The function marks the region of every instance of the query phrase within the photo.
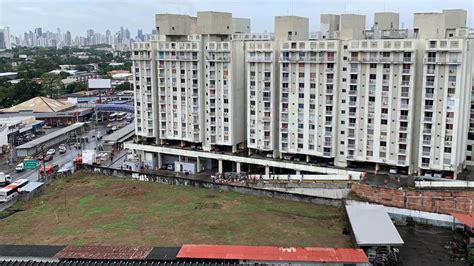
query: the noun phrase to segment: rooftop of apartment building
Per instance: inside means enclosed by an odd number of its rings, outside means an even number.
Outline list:
[[[220,36],[226,40],[267,40],[288,41],[311,40],[322,40],[326,39],[334,40],[369,39],[410,39],[414,38],[431,39],[474,36],[474,31],[470,32],[467,26],[467,11],[460,9],[446,9],[439,12],[418,12],[413,14],[413,28],[400,28],[400,17],[398,13],[390,12],[374,12],[374,24],[367,27],[365,15],[353,14],[320,14],[320,31],[309,31],[309,18],[297,16],[275,16],[274,21],[274,33],[251,33],[251,19],[233,17],[231,13],[226,12],[206,11],[198,12],[195,17],[187,15],[175,14],[156,14],[156,26],[158,34],[163,37],[156,39],[167,41],[190,41],[186,36],[195,35]]]

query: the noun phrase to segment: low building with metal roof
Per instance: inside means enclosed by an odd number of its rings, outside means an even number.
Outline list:
[[[358,247],[399,246],[405,244],[388,214],[384,206],[369,204],[359,204],[355,205],[346,205],[346,211],[355,240]]]
[[[117,130],[111,134],[104,137],[103,140],[103,147],[105,151],[111,151],[114,149],[118,148],[119,145],[128,139],[132,137],[135,133],[135,127],[134,123],[130,123],[124,127]]]
[[[24,157],[34,155],[41,151],[42,148],[45,152],[49,148],[65,141],[71,136],[76,135],[76,132],[80,130],[85,124],[80,122],[69,126],[65,127],[53,132],[16,147],[16,152],[18,157]]]

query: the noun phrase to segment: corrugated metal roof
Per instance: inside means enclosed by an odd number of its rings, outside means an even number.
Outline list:
[[[19,189],[19,191],[24,192],[31,192],[40,187],[45,183],[42,182],[31,182],[29,183],[25,186]]]
[[[81,122],[76,123],[48,134],[39,138],[33,140],[17,147],[17,149],[28,149],[39,145],[57,137],[65,134],[69,132],[77,129],[83,126],[85,124]]]
[[[197,266],[202,265],[220,265],[224,266],[229,265],[237,265],[237,262],[198,262],[198,261],[190,263],[190,262],[149,261],[116,261],[94,260],[93,261],[87,260],[73,260],[54,262],[38,261],[28,260],[30,261],[20,260],[9,260],[5,261],[0,261],[2,266],[54,266],[84,266],[88,265],[103,266],[142,266],[158,266],[162,265],[166,266],[191,265]]]
[[[363,204],[359,205],[346,205],[346,210],[356,241],[359,246],[397,246],[405,244],[402,239],[390,218],[384,206],[368,204]]]
[[[122,138],[134,132],[135,128],[135,124],[133,123],[131,123],[121,128],[112,133],[112,134],[106,136],[105,135],[103,139],[104,143],[107,142],[112,142],[114,143],[118,141]]]
[[[129,260],[144,260],[149,254],[152,251],[153,247],[142,247],[106,246],[68,246],[56,254],[54,257],[62,259],[90,259]]]
[[[178,253],[177,258],[202,259],[237,260],[270,261],[293,262],[333,262],[356,263],[368,263],[368,258],[362,249],[339,248],[321,248],[317,247],[299,248],[289,247],[291,248],[266,246],[248,246],[226,245],[183,245]]]
[[[458,220],[461,223],[471,228],[474,228],[474,216],[472,213],[470,214],[452,213],[452,216]]]

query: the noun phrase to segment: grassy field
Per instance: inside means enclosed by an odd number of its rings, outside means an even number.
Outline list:
[[[14,214],[0,221],[0,244],[59,244],[88,245],[132,245],[177,246],[188,243],[298,246],[351,247],[350,237],[341,233],[346,223],[341,209],[328,206],[246,195],[238,193],[178,186],[174,186],[101,176],[88,176],[84,173],[79,173],[71,177],[60,179],[54,182],[38,197],[19,206],[25,210]]]

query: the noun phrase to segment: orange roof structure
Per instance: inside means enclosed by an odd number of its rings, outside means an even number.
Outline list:
[[[304,262],[326,262],[349,263],[368,263],[368,258],[362,249],[340,248],[332,248],[310,247],[305,248],[262,246],[249,246],[227,245],[183,245],[178,253],[176,257],[182,259],[198,259],[241,260],[261,261]]]
[[[474,228],[474,215],[471,213],[469,214],[453,213],[452,212],[452,216],[458,220],[461,223],[471,228]]]
[[[6,113],[15,113],[23,111],[31,111],[37,113],[48,113],[59,112],[73,108],[74,104],[40,96],[36,97],[16,105],[9,108],[1,109],[0,111]]]

